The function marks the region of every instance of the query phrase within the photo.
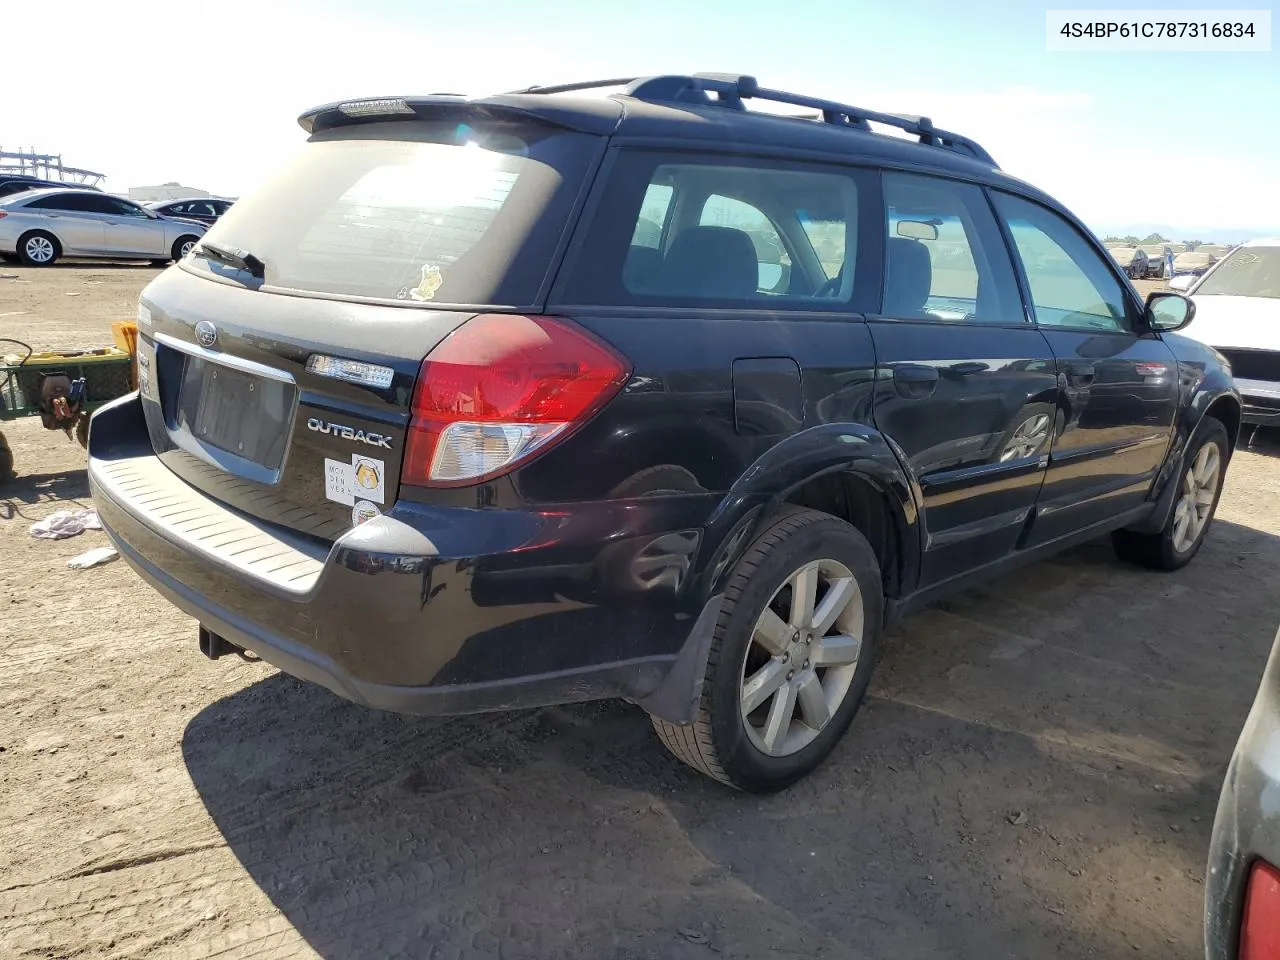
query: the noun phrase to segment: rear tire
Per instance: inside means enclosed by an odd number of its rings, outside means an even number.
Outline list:
[[[171,250],[171,259],[176,262],[184,258],[199,241],[198,237],[190,235],[185,235],[176,240]]]
[[[12,478],[14,474],[14,457],[3,432],[0,432],[0,484],[4,484]]]
[[[1163,529],[1154,533],[1142,533],[1130,530],[1118,530],[1111,535],[1116,554],[1123,560],[1153,569],[1171,571],[1186,566],[1199,550],[1210,528],[1221,492],[1229,455],[1229,438],[1225,427],[1220,420],[1205,416],[1185,449],[1176,484],[1175,501]]]
[[[788,507],[770,524],[738,562],[725,585],[724,601],[712,638],[698,712],[691,725],[678,725],[652,717],[654,729],[669,752],[698,771],[741,790],[763,793],[782,789],[812,772],[830,755],[864,698],[877,655],[883,612],[882,580],[876,555],[861,533],[837,517],[811,510]]]
[[[44,231],[36,230],[22,235],[19,239],[17,247],[17,254],[22,263],[29,266],[50,266],[61,256],[61,250],[59,242],[53,235]]]

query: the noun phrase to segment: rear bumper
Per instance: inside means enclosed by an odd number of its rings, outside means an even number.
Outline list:
[[[625,509],[614,503],[561,504],[554,512],[457,509],[402,503],[329,544],[292,534],[225,507],[177,478],[152,453],[136,394],[102,407],[91,424],[89,478],[101,520],[126,561],[170,602],[234,645],[252,651],[281,669],[359,703],[398,712],[432,714],[466,713],[619,696],[642,702],[657,695],[683,651],[686,657],[702,607],[690,608],[678,588],[695,561],[700,528],[692,523],[704,508],[695,497]],[[672,576],[652,578],[652,543],[671,544],[673,531],[689,555],[671,557]],[[644,554],[645,578],[630,577],[628,559]]]

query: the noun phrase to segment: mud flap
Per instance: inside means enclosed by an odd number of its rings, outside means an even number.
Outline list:
[[[651,715],[668,722],[683,725],[691,724],[697,715],[711,642],[723,602],[723,594],[715,594],[704,606],[674,664],[661,683],[651,694],[633,701]]]

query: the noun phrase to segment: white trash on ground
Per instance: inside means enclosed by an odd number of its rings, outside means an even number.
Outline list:
[[[36,538],[53,539],[62,539],[76,536],[88,529],[100,530],[102,527],[96,511],[91,509],[59,510],[31,526],[31,535]]]
[[[98,547],[77,556],[68,561],[67,566],[73,569],[84,569],[100,565],[117,559],[118,553],[114,547]]]

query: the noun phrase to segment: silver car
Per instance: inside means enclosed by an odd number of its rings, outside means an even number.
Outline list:
[[[162,264],[184,257],[207,230],[204,224],[161,215],[128,200],[95,191],[60,188],[25,192],[0,200],[0,257],[34,266],[49,266],[62,256],[83,258],[140,259]]]
[[[1280,832],[1280,638],[1278,634],[1256,697],[1225,776],[1213,829],[1205,882],[1205,931],[1207,960],[1273,960],[1280,955]]]

